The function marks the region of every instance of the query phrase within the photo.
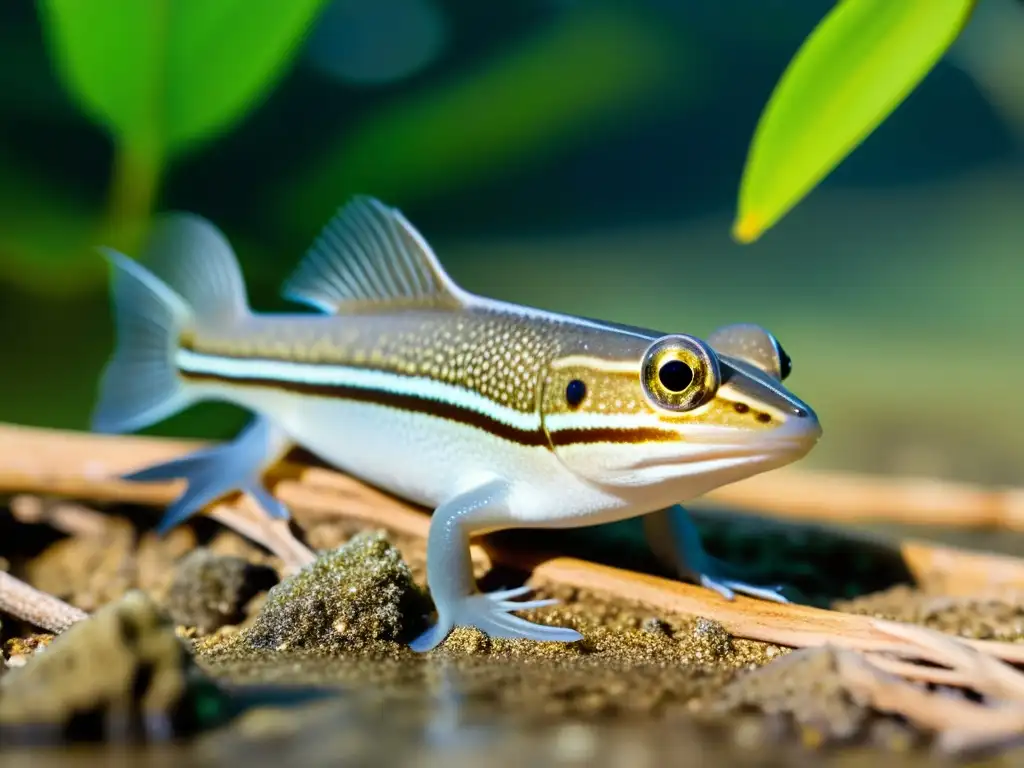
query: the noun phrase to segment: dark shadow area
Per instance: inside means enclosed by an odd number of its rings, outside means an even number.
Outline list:
[[[744,578],[754,584],[785,585],[787,597],[795,602],[828,608],[834,601],[850,599],[903,584],[912,585],[914,581],[897,544],[881,538],[830,527],[763,518],[750,513],[691,511],[708,553],[741,570]],[[654,558],[644,540],[640,520],[635,519],[608,525],[557,531],[523,529],[494,533],[492,538],[503,546],[568,555],[625,569],[673,578]],[[508,576],[495,575],[495,581],[508,581]]]

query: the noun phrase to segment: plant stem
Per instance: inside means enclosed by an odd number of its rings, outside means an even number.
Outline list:
[[[111,187],[104,229],[106,241],[124,250],[134,250],[140,239],[154,207],[163,173],[163,155],[156,143],[151,146],[145,146],[120,143],[117,148],[114,160]]]

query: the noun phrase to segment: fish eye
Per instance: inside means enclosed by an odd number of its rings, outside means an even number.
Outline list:
[[[586,385],[582,380],[574,379],[567,384],[565,396],[567,404],[572,408],[578,407],[582,402],[586,395]]]
[[[779,357],[780,365],[780,379],[784,380],[792,373],[792,363],[791,359],[776,338],[775,343]]]
[[[683,392],[693,379],[693,370],[687,363],[677,359],[669,359],[658,369],[658,378],[663,387],[669,391],[676,393]]]
[[[708,401],[716,392],[720,383],[720,374],[717,357],[707,346],[694,337],[681,334],[666,336],[654,342],[644,355],[641,371],[641,382],[646,396],[656,407],[677,412],[691,410]]]

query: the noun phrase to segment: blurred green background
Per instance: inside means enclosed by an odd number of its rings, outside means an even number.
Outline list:
[[[827,0],[496,0],[295,0],[291,17],[273,0],[81,1],[53,0],[0,4],[0,297],[6,358],[0,386],[0,420],[84,429],[112,336],[102,261],[89,247],[104,242],[130,249],[138,216],[169,208],[196,211],[220,225],[237,248],[256,309],[284,309],[276,290],[333,212],[352,193],[372,194],[400,208],[429,239],[454,277],[471,290],[513,301],[672,331],[703,334],[726,322],[759,322],[776,332],[795,361],[791,387],[818,410],[826,435],[803,465],[1024,484],[1024,15],[1017,0],[984,0],[955,48],[903,105],[797,209],[753,246],[736,245],[729,236],[742,165],[757,117],[791,56],[832,3]],[[155,433],[227,437],[246,416],[228,406],[201,405],[148,431]]]

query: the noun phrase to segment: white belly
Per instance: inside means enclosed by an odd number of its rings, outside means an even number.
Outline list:
[[[527,448],[499,440],[465,425],[412,412],[387,408],[378,405],[339,400],[304,398],[301,405],[281,418],[281,425],[297,442],[331,464],[374,485],[421,505],[436,507],[463,490],[498,475],[513,478],[529,477],[546,459],[543,449]]]
[[[620,520],[650,511],[648,507],[582,480],[565,467],[546,446],[527,446],[497,437],[474,426],[414,412],[347,400],[300,395],[281,390],[233,389],[216,393],[272,419],[298,444],[339,469],[409,501],[433,509],[465,491],[498,477],[512,487],[510,519],[525,527],[578,527]]]

